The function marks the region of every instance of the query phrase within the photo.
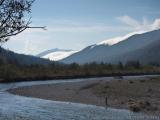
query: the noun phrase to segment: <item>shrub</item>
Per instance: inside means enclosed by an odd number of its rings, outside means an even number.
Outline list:
[[[138,101],[134,100],[128,100],[130,101],[126,104],[128,104],[128,108],[132,111],[135,112],[139,112],[139,111],[147,109],[151,107],[151,106],[150,102],[142,100],[136,100]]]

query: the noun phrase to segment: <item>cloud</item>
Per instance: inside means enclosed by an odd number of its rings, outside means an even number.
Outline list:
[[[143,21],[139,21],[129,16],[126,15],[124,16],[117,17],[118,20],[121,20],[119,21],[127,25],[128,26],[132,27],[133,28],[135,32],[142,31],[150,31],[155,30],[160,28],[160,18],[155,19],[153,22],[149,22],[146,18],[143,18]]]
[[[152,25],[151,24],[153,31],[155,29],[159,29],[160,27],[160,19],[156,19]]]
[[[135,27],[136,28],[140,26],[140,23],[136,20],[130,17],[125,15],[125,16],[118,17],[119,20],[124,23],[132,27]]]

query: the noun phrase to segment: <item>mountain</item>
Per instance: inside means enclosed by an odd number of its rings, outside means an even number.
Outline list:
[[[44,58],[55,61],[58,61],[67,57],[77,52],[78,51],[69,50],[61,49],[55,48],[57,49],[53,49],[45,51],[37,55],[39,57]]]
[[[0,47],[0,59],[2,59],[7,62],[13,62],[23,65],[31,65],[35,64],[46,65],[53,63],[51,61],[44,59],[33,56],[21,54],[15,53],[11,51],[4,49]]]
[[[160,38],[159,41],[155,41],[151,43],[151,44],[139,49],[125,54],[121,56],[116,57],[120,60],[118,61],[122,61],[125,62],[134,60],[134,61],[138,60],[142,62],[141,63],[145,64],[152,63],[156,63],[160,64],[160,51],[159,53],[160,47]]]
[[[156,30],[148,32],[133,34],[126,35],[126,36],[114,39],[110,39],[109,42],[105,41],[101,42],[101,43],[89,46],[82,50],[60,61],[66,63],[68,63],[66,64],[75,62],[81,64],[93,62],[101,63],[99,62],[112,63],[116,63],[120,62],[120,61],[124,63],[128,61],[139,61],[142,63],[146,64],[152,62],[156,62],[160,63],[159,59],[160,57],[160,52],[159,54],[160,46],[159,48],[160,40],[160,30]]]

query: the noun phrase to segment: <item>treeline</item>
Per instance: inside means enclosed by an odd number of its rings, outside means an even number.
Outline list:
[[[96,63],[92,63],[81,65],[75,63],[68,65],[56,62],[51,63],[53,64],[47,65],[21,65],[16,62],[11,61],[7,62],[4,62],[1,58],[0,61],[0,82],[11,82],[22,81],[41,80],[60,79],[82,78],[89,77],[111,76],[131,75],[148,74],[156,74],[160,73],[160,68],[159,64],[154,63],[147,65],[143,65],[138,61],[130,61],[125,64],[122,64],[120,61],[118,64]]]

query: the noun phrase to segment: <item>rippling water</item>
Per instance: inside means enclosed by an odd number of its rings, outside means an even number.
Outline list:
[[[79,104],[75,103],[52,101],[33,98],[29,98],[20,96],[13,95],[4,91],[10,88],[14,88],[16,87],[33,85],[55,83],[71,82],[75,82],[75,80],[65,80],[61,81],[57,80],[59,81],[33,82],[26,82],[7,84],[0,84],[0,91],[1,89],[0,96],[0,120],[118,120],[160,120],[160,118],[151,116],[148,116],[141,113],[134,113],[127,110],[121,110],[109,108],[100,107],[92,105]],[[86,80],[86,79],[77,79],[76,82],[82,81]],[[114,78],[98,78],[108,80]],[[94,79],[90,78],[92,79],[87,79],[88,80],[96,80],[96,78]]]

